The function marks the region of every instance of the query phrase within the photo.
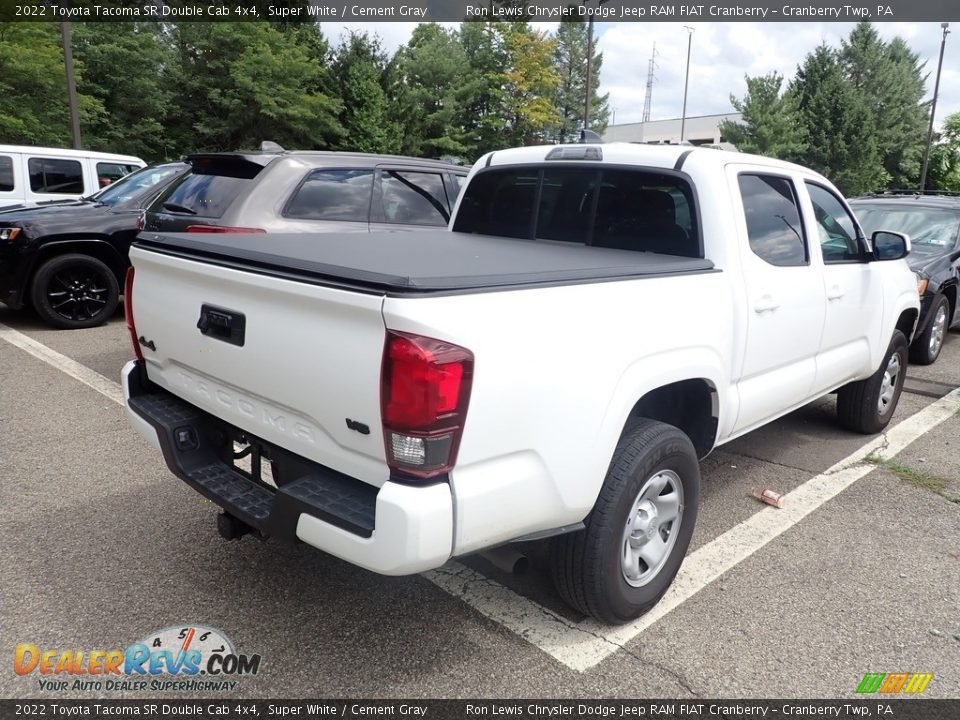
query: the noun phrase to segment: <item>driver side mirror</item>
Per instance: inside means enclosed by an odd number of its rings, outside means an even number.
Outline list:
[[[873,255],[874,259],[879,261],[896,260],[906,257],[911,251],[911,244],[909,236],[903,233],[898,232],[878,230],[874,232],[871,238],[873,249]]]

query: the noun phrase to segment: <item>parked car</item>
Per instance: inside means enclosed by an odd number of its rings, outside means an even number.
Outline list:
[[[101,324],[111,317],[118,303],[120,282],[127,267],[129,246],[142,227],[144,206],[168,185],[189,170],[185,163],[168,163],[139,170],[84,199],[24,208],[0,211],[0,302],[15,309],[30,304],[44,321],[57,328],[85,328]]]
[[[0,145],[0,209],[13,206],[32,205],[57,200],[74,200],[89,195],[147,164],[138,157],[82,150],[8,145]]]
[[[869,245],[842,196],[825,178],[805,168],[768,158],[691,147],[615,144],[524,148],[490,153],[474,165],[448,231],[356,234],[197,235],[143,232],[133,247],[125,294],[135,360],[124,366],[123,379],[130,423],[163,455],[171,472],[223,509],[217,525],[226,539],[252,533],[305,543],[380,574],[403,575],[439,567],[449,559],[507,543],[553,536],[552,567],[559,594],[575,609],[608,623],[624,623],[656,605],[679,570],[696,523],[700,483],[699,460],[717,447],[834,390],[840,424],[859,433],[877,433],[891,421],[903,386],[908,346],[920,308],[912,273],[903,261],[910,244],[903,234],[875,232]],[[844,229],[850,262],[825,255],[817,228],[824,221]]]
[[[448,224],[451,210],[468,170],[450,163],[384,155],[335,152],[279,151],[197,154],[186,157],[192,171],[168,189],[147,210],[145,229],[150,231],[223,232],[361,232],[379,229],[402,230],[420,227],[442,227]]]
[[[950,327],[960,319],[958,312],[958,286],[960,282],[960,195],[910,194],[880,194],[853,200],[851,204],[865,231],[870,232],[880,228],[899,231],[907,234],[911,237],[912,250],[907,262],[916,274],[918,290],[921,300],[921,309],[916,336],[910,348],[910,361],[919,364],[932,364],[939,356],[946,334]]]

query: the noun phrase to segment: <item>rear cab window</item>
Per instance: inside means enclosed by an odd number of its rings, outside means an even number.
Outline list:
[[[457,231],[520,238],[568,242],[616,249],[649,252],[686,257],[703,257],[694,192],[683,174],[656,169],[627,169],[612,167],[551,165],[541,168],[505,168],[478,172],[466,187],[453,229]]]

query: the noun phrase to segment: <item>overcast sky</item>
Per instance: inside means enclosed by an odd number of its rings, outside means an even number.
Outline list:
[[[853,27],[854,23],[691,23],[693,29],[687,116],[732,112],[729,94],[742,97],[746,89],[744,75],[757,76],[776,70],[790,80],[806,55],[822,42],[837,48]],[[599,23],[595,25],[595,34],[604,59],[601,77],[601,91],[610,94],[610,105],[617,124],[639,122],[642,118],[649,59],[655,42],[658,55],[652,96],[651,119],[677,118],[681,114],[688,34],[682,23]],[[942,32],[939,23],[875,23],[883,38],[901,36],[926,64],[928,99],[932,96]],[[960,111],[960,29],[959,25],[947,38],[936,116],[938,125],[949,114]],[[345,24],[323,23],[323,31],[334,44],[350,29],[377,33],[391,52],[408,40],[415,23],[391,23]],[[552,30],[557,24],[543,23],[539,27]]]

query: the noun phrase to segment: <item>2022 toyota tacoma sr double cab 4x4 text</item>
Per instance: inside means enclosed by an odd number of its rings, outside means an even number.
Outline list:
[[[626,622],[654,606],[680,568],[696,521],[700,480],[698,461],[714,448],[834,390],[841,425],[870,434],[887,426],[899,398],[919,303],[914,275],[900,259],[910,251],[907,236],[878,232],[868,242],[841,196],[826,179],[804,168],[760,157],[675,146],[581,145],[502,150],[483,157],[472,170],[448,230],[374,234],[189,235],[142,233],[132,250],[126,289],[128,323],[137,357],[122,371],[130,422],[163,455],[172,472],[223,509],[218,521],[225,536],[248,532],[306,543],[374,572],[397,576],[439,567],[449,559],[520,539],[552,537],[552,565],[558,591],[575,608],[608,623]],[[246,452],[252,461],[244,470],[235,457]]]

